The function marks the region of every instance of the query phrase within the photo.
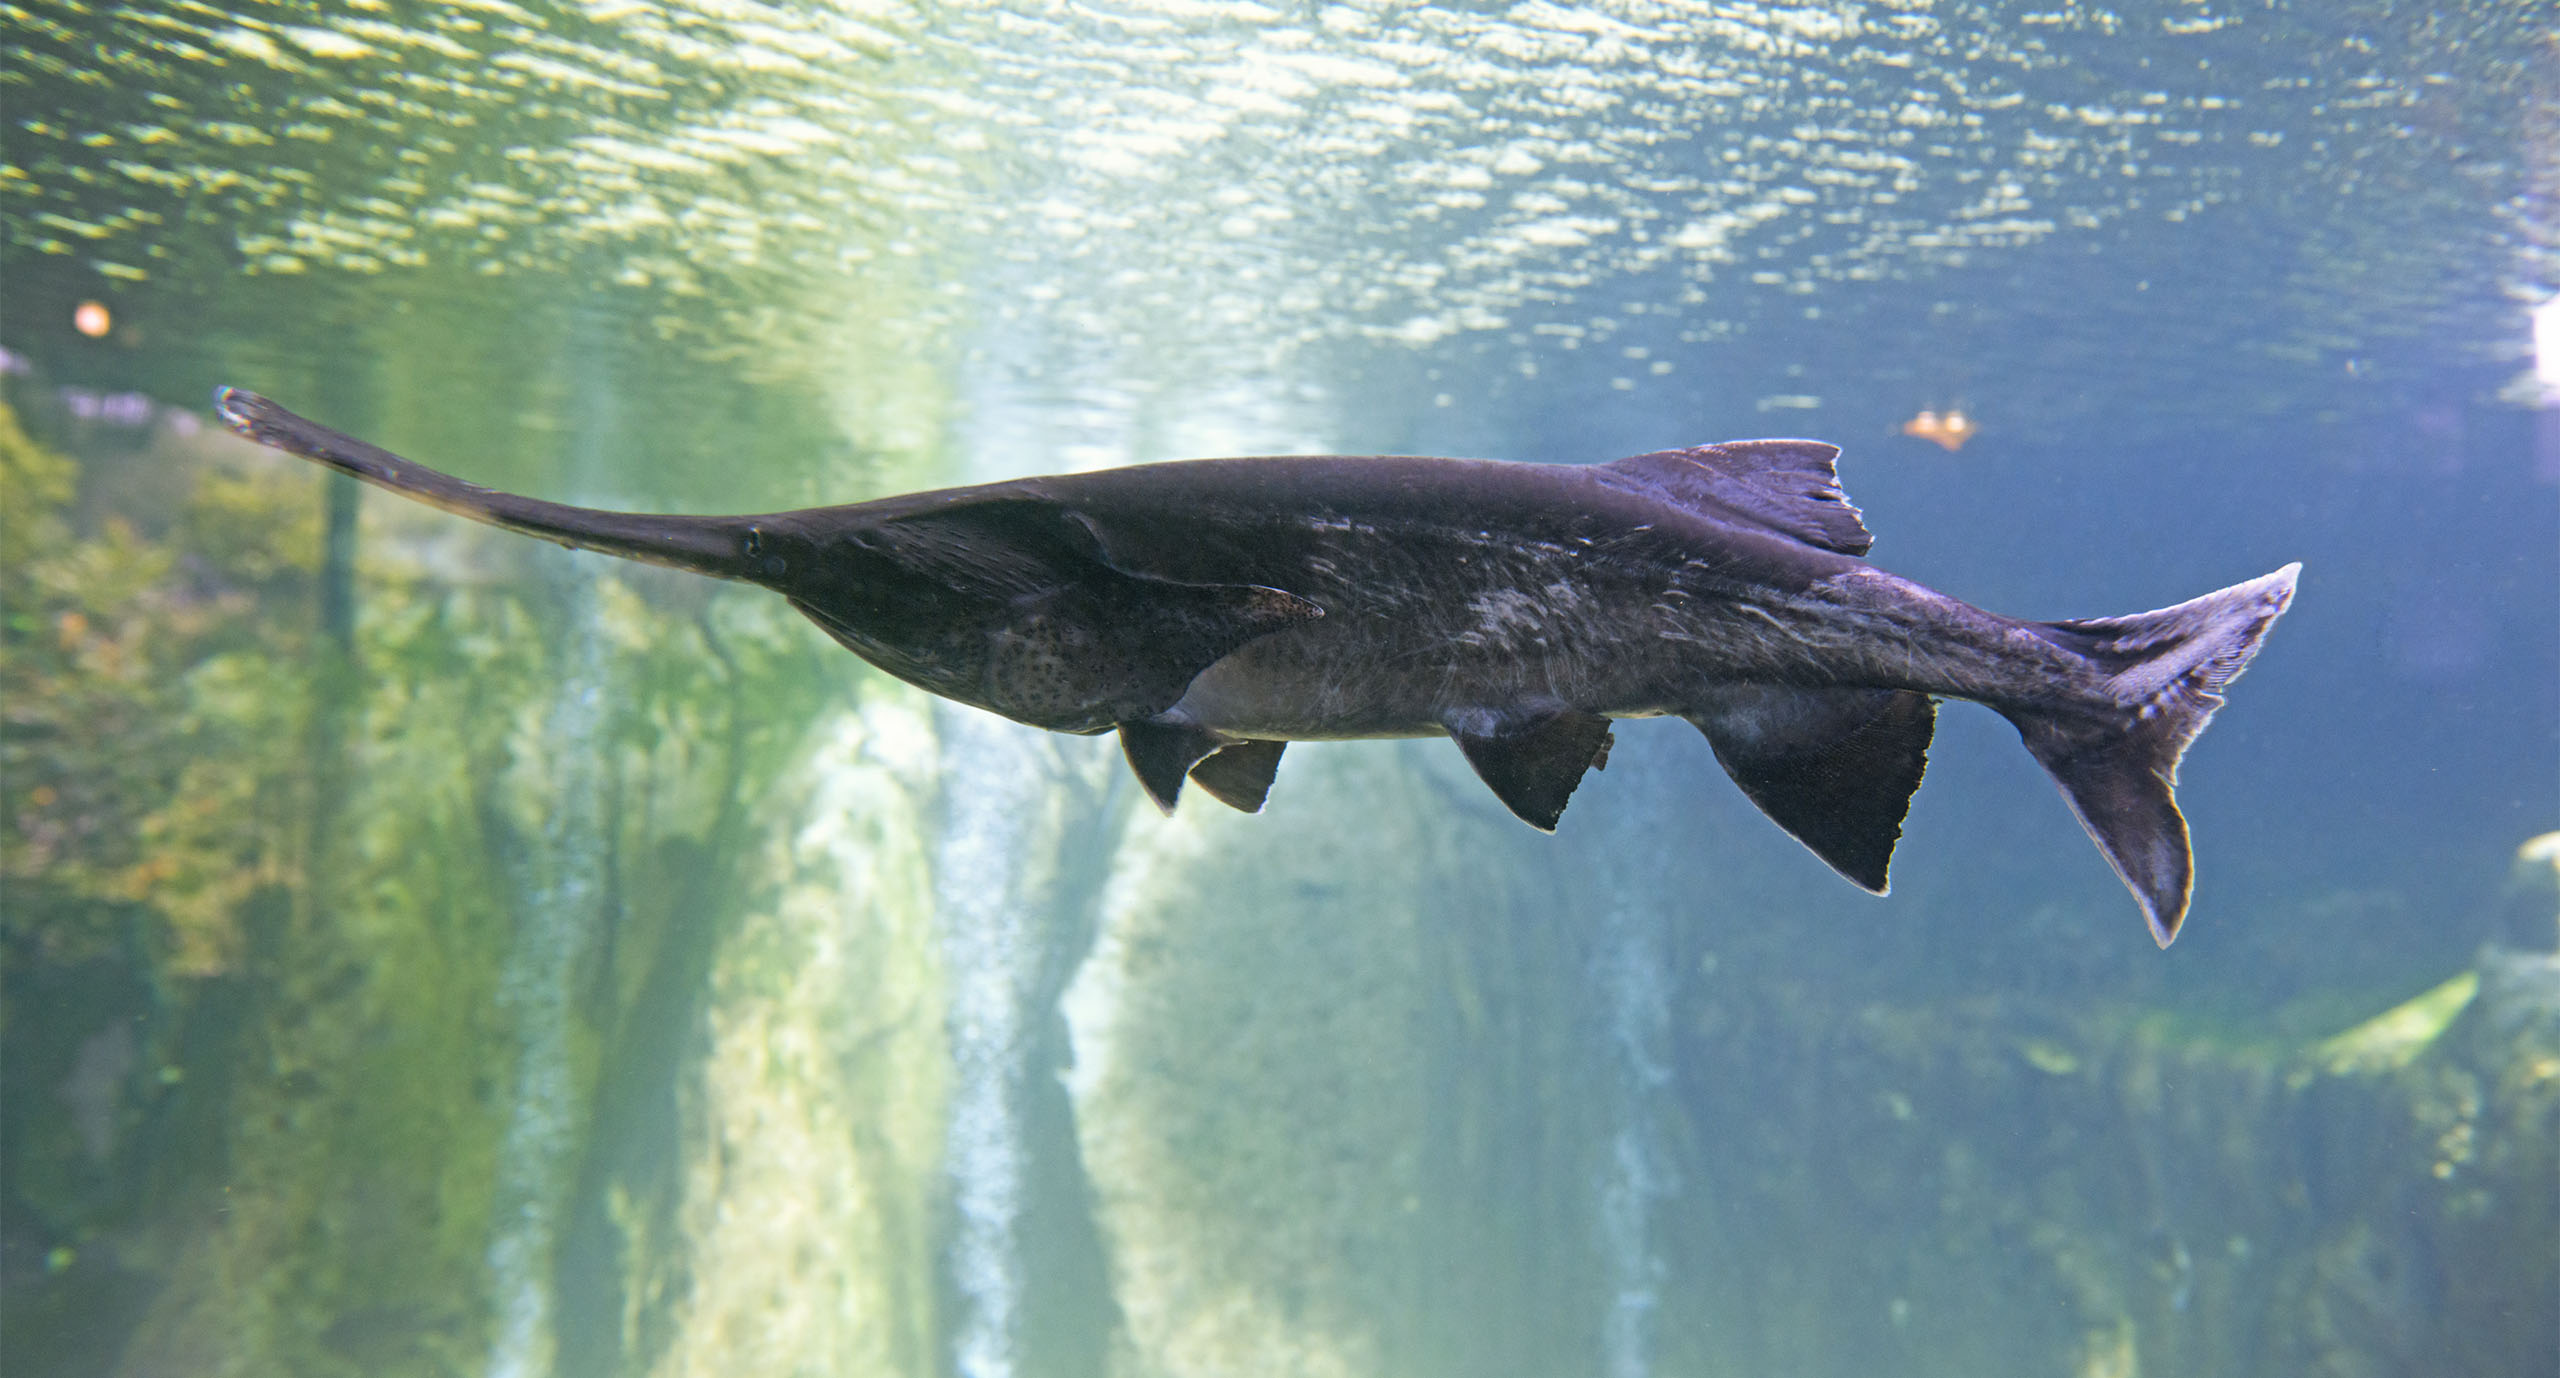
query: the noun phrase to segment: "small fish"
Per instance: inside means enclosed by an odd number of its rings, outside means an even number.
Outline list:
[[[1984,703],[2014,723],[2167,947],[2189,907],[2192,852],[2172,791],[2177,764],[2292,598],[2299,564],[2168,609],[2108,619],[2031,623],[1988,614],[1864,562],[1873,538],[1835,479],[1836,446],[1808,440],[1740,440],[1581,466],[1409,457],[1276,457],[1189,461],[1026,479],[761,516],[640,515],[577,508],[481,489],[310,422],[254,394],[223,388],[216,409],[238,433],[452,513],[566,545],[771,588],[866,662],[924,690],[1042,728],[1085,735],[1115,730],[1142,787],[1168,813],[1187,780],[1236,809],[1259,810],[1288,741],[1447,736],[1515,816],[1552,831],[1586,771],[1606,765],[1613,718],[1679,716],[1700,728],[1726,772],[1767,815],[1850,881],[1881,895],[1944,696]]]

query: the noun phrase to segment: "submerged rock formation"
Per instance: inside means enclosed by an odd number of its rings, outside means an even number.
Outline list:
[[[2327,990],[2283,1019],[2225,1017],[2094,983],[2058,994],[1869,969],[1722,843],[1678,753],[1628,753],[1558,839],[1534,839],[1494,811],[1441,742],[1294,750],[1265,815],[1146,813],[1102,742],[1060,740],[974,777],[950,757],[991,748],[893,685],[854,679],[772,610],[585,572],[480,583],[381,555],[351,634],[366,677],[342,717],[347,789],[325,820],[307,793],[303,632],[274,612],[306,596],[316,541],[269,565],[225,523],[280,524],[289,505],[253,471],[208,484],[184,518],[223,559],[180,572],[145,527],[82,535],[61,462],[0,429],[0,510],[53,552],[9,570],[10,789],[0,1309],[14,1367],[42,1374],[643,1374],[1396,1375],[1967,1372],[2512,1376],[2560,1353],[2560,958],[2511,945],[2387,995]],[[953,792],[995,781],[1009,801],[988,843]],[[991,1106],[1002,1178],[970,1157],[966,1106]],[[1635,821],[1704,813],[1675,842]],[[2529,876],[2501,904],[2549,906]]]

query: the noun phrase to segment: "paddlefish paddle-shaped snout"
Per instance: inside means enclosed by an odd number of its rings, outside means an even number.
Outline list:
[[[304,418],[255,393],[225,386],[215,394],[216,411],[230,428],[253,442],[290,453],[440,510],[573,548],[599,552],[719,578],[768,583],[788,573],[788,561],[756,518],[622,513],[548,502],[470,484]]]

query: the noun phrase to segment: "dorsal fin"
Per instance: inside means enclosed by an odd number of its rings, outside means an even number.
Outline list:
[[[1839,484],[1834,466],[1839,447],[1811,440],[1772,439],[1731,442],[1656,452],[1618,460],[1603,466],[1681,505],[1744,518],[1813,545],[1851,556],[1864,556],[1874,539]]]

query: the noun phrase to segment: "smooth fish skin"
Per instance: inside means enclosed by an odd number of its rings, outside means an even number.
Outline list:
[[[1612,718],[1680,715],[1703,731],[1728,774],[1765,813],[1851,881],[1879,894],[1933,734],[1937,698],[1971,699],[2007,716],[2131,891],[2162,948],[2172,941],[2189,906],[2192,853],[2173,792],[2177,764],[2292,598],[2299,564],[2173,607],[2125,617],[2037,623],[1988,614],[1864,562],[1872,538],[1835,479],[1836,446],[1805,440],[1733,441],[1585,466],[1406,457],[1279,457],[1187,461],[1021,480],[759,516],[651,516],[568,507],[472,486],[306,420],[255,394],[222,388],[216,410],[239,434],[456,514],[564,544],[772,588],[864,660],[925,690],[1035,726],[1079,734],[1114,730],[1149,797],[1170,812],[1186,779],[1234,808],[1259,810],[1287,741],[1447,735],[1516,816],[1551,831],[1586,771],[1606,765]]]

